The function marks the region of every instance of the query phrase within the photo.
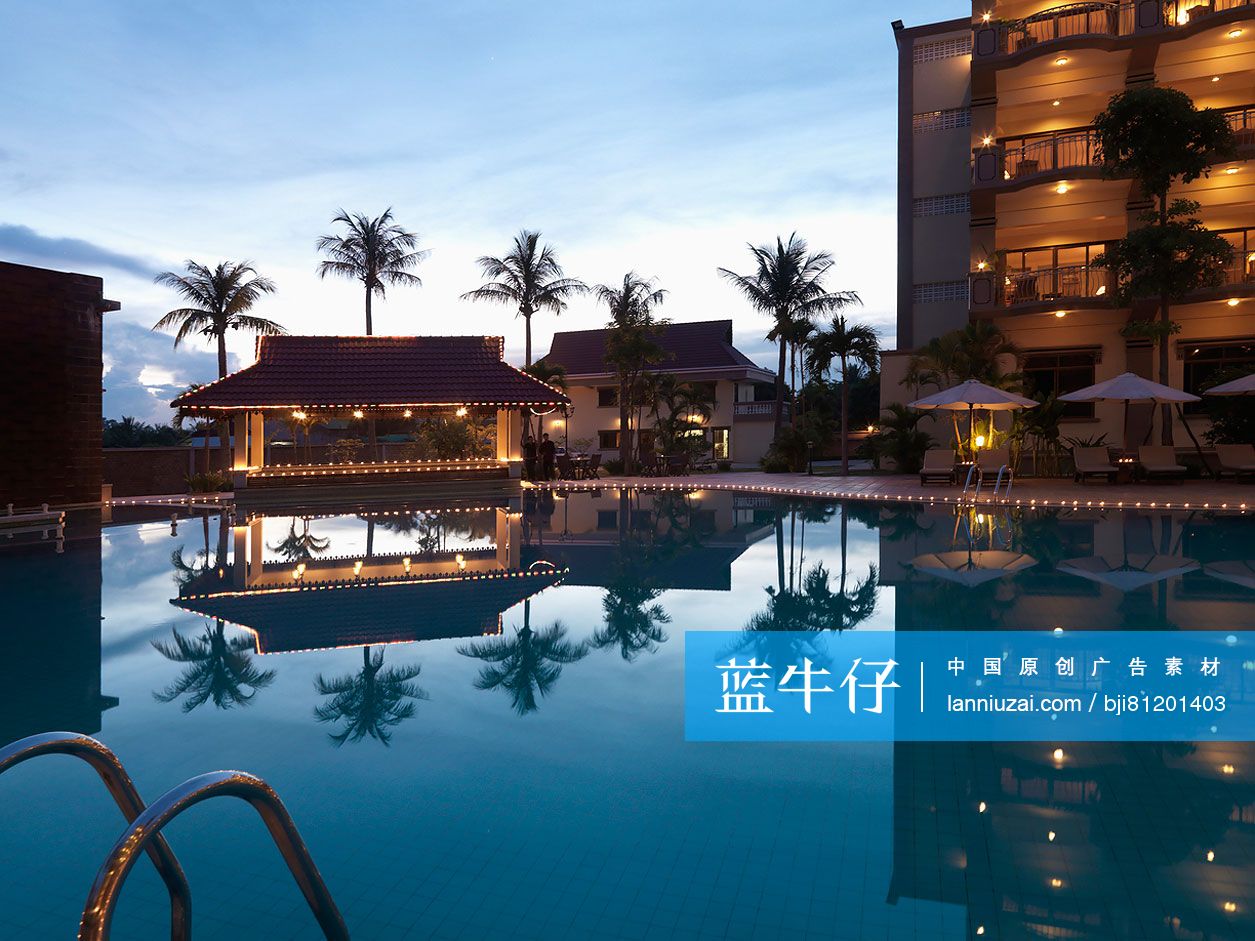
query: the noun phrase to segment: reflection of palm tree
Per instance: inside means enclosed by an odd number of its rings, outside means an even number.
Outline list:
[[[315,715],[319,722],[345,721],[344,727],[329,736],[338,747],[349,741],[357,742],[367,737],[374,738],[386,745],[390,743],[392,727],[416,714],[416,701],[430,699],[425,690],[412,682],[421,672],[421,666],[416,664],[383,668],[384,652],[381,648],[372,658],[370,646],[363,648],[363,665],[358,673],[330,680],[319,674],[315,680],[315,688],[320,695],[332,697],[329,701],[315,708]]]
[[[538,709],[537,694],[547,695],[561,674],[562,665],[576,662],[588,654],[584,643],[574,644],[566,640],[567,629],[558,621],[550,626],[534,632],[526,623],[512,638],[498,637],[487,638],[477,644],[460,646],[458,650],[462,655],[486,661],[474,685],[483,690],[502,688],[509,694],[515,711],[523,715]]]
[[[329,547],[330,539],[317,537],[310,533],[310,520],[302,517],[303,529],[299,534],[295,529],[296,519],[292,518],[289,533],[280,543],[267,547],[290,562],[307,562],[312,560],[314,555],[324,553]]]
[[[257,669],[248,653],[252,645],[248,637],[225,638],[224,622],[218,618],[211,628],[207,622],[203,635],[193,641],[173,630],[173,644],[153,640],[152,646],[170,661],[189,664],[176,681],[153,696],[160,702],[171,702],[182,696],[187,696],[182,705],[183,712],[189,712],[211,700],[220,709],[248,705],[258,690],[270,685],[275,677],[275,671]]]
[[[607,589],[602,602],[605,622],[594,633],[590,642],[592,647],[598,649],[618,647],[624,660],[633,661],[641,651],[652,653],[669,638],[661,626],[671,622],[671,617],[656,600],[662,592],[632,579],[616,579]]]

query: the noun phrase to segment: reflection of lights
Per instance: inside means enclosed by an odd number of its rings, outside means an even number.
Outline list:
[[[1223,774],[1228,775],[1233,775],[1236,769],[1233,765],[1229,764],[1223,764],[1220,770]]]
[[[403,568],[406,574],[410,574],[411,570],[412,564],[411,558],[407,556],[403,558],[402,562]]]
[[[1047,836],[1048,842],[1054,842],[1057,835],[1055,831],[1049,831]]]
[[[1061,748],[1057,748],[1053,751],[1052,756],[1055,761],[1062,761],[1065,756],[1064,750]]]
[[[1237,911],[1237,906],[1235,902],[1231,901],[1225,901],[1223,905],[1224,911],[1228,913],[1233,913]]]
[[[1056,877],[1050,880],[1050,885],[1054,888],[1061,888],[1063,884],[1062,880]]]
[[[987,810],[987,806],[986,802],[982,801],[978,803],[978,812],[983,813]]]
[[[353,571],[355,577],[359,577],[363,567],[363,560],[357,560],[354,564]]]
[[[1215,858],[1215,853],[1212,849],[1206,852],[1206,860],[1209,862],[1214,862]]]
[[[982,925],[978,925],[975,932],[979,936],[984,935],[985,931],[985,927]]]
[[[467,564],[464,555],[460,553],[458,553],[455,558],[459,570],[465,570]]]

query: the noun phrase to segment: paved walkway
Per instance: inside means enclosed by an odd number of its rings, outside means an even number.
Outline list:
[[[1229,481],[1197,480],[1179,484],[1142,484],[1114,485],[1098,482],[1079,484],[1063,479],[1027,479],[1015,482],[1009,497],[1001,493],[995,502],[989,486],[976,498],[971,491],[965,501],[960,486],[921,485],[917,476],[867,476],[833,477],[747,472],[739,473],[702,474],[686,477],[609,477],[594,481],[556,481],[543,485],[555,490],[580,490],[626,485],[646,489],[699,489],[872,500],[885,502],[908,501],[927,503],[977,503],[984,505],[1144,508],[1183,510],[1203,509],[1242,513],[1255,509],[1255,485]]]

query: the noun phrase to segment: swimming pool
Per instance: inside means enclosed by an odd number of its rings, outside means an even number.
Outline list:
[[[681,668],[684,630],[772,630],[823,623],[864,630],[1255,628],[1255,524],[1250,517],[1089,511],[995,512],[797,500],[718,492],[656,493],[607,490],[458,505],[316,510],[228,518],[144,507],[70,518],[64,553],[43,542],[0,549],[0,594],[4,607],[0,740],[58,727],[94,733],[117,752],[147,799],[201,771],[238,767],[268,779],[286,802],[356,938],[1241,938],[1255,935],[1255,747],[1244,745],[1038,744],[702,744],[683,741]],[[68,759],[45,758],[0,776],[0,934],[11,939],[71,938],[96,869],[122,826],[93,773]],[[192,885],[197,938],[320,938],[305,904],[255,815],[239,802],[210,802],[183,815],[166,830]],[[132,873],[115,920],[115,938],[160,938],[169,929],[166,892],[146,861]]]

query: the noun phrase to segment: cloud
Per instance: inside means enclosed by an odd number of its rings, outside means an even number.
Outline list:
[[[90,273],[96,269],[106,268],[148,279],[154,275],[159,266],[140,257],[110,250],[83,239],[45,236],[24,225],[0,224],[0,255],[17,262],[66,268]]]
[[[168,403],[191,384],[207,382],[217,377],[216,353],[186,346],[174,349],[169,335],[155,333],[137,324],[106,318],[104,336],[103,415],[108,418],[120,418],[126,414],[150,423],[168,424],[175,415]],[[239,368],[234,356],[229,357],[229,369]]]

